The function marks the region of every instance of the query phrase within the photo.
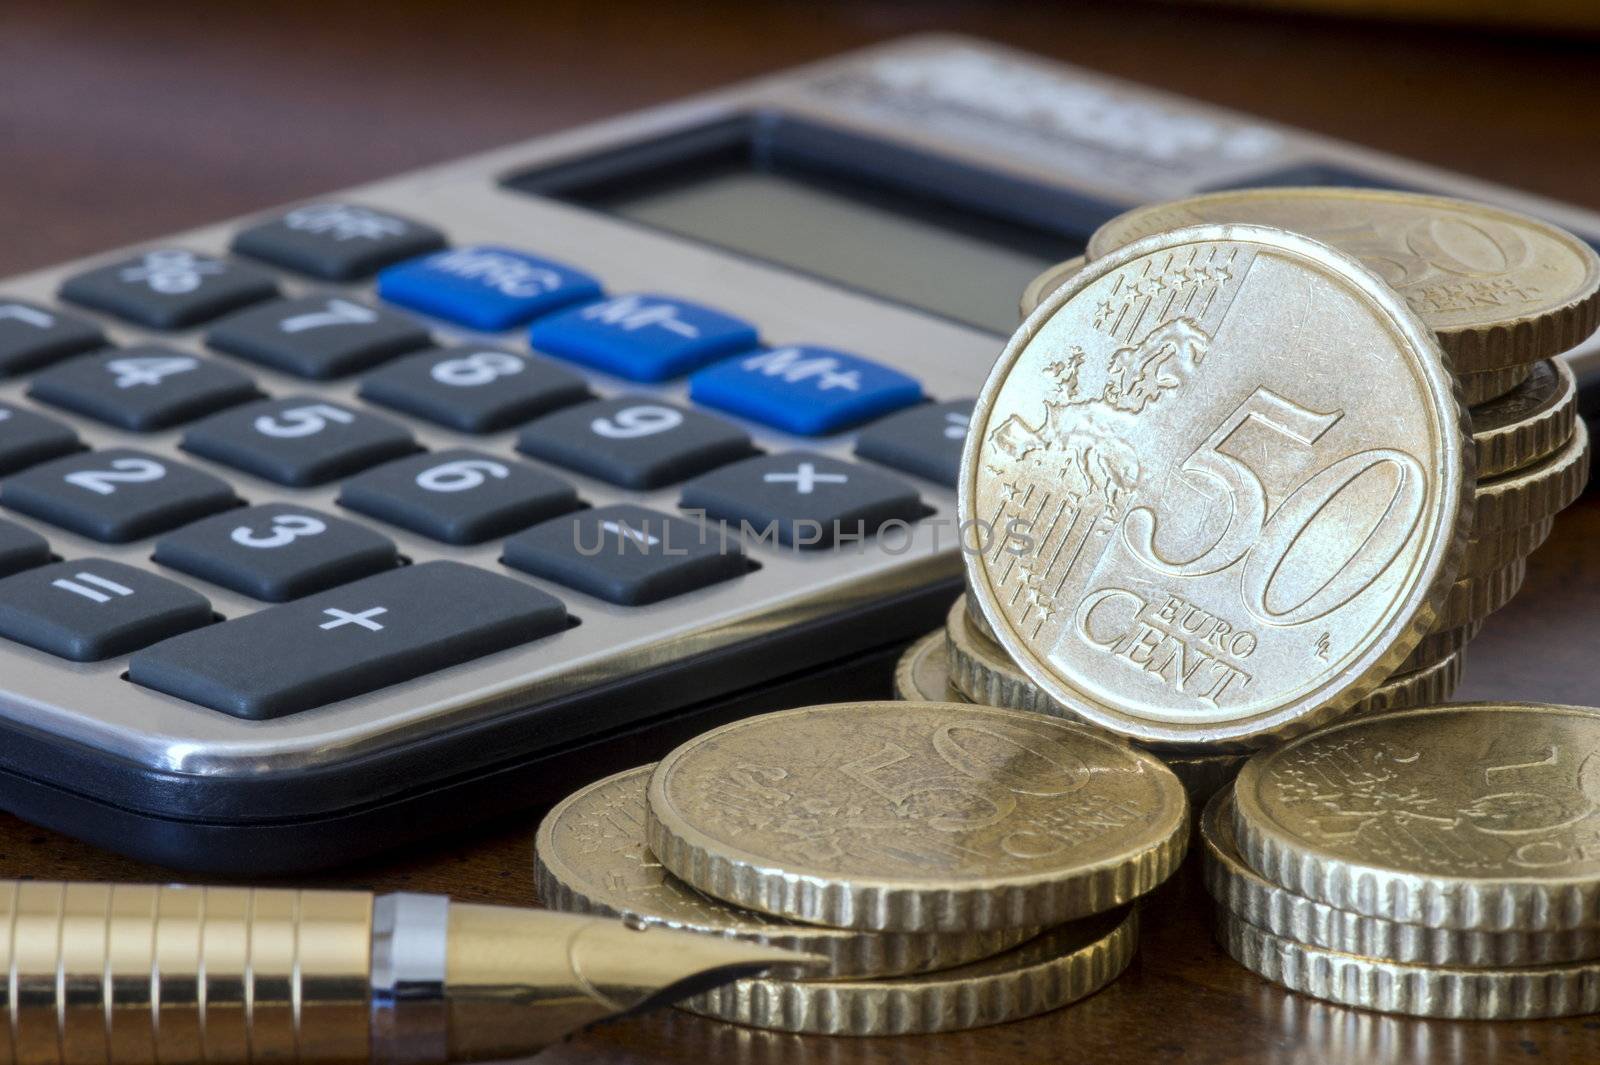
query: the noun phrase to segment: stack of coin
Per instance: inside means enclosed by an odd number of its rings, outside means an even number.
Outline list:
[[[1020,305],[1024,318],[1087,264],[1135,241],[1178,227],[1209,223],[1249,223],[1276,226],[1312,237],[1359,259],[1398,293],[1435,336],[1456,373],[1470,414],[1477,487],[1471,539],[1433,629],[1436,639],[1426,641],[1400,669],[1409,672],[1439,664],[1444,654],[1458,654],[1488,615],[1508,603],[1524,583],[1526,557],[1545,540],[1555,514],[1575,500],[1588,479],[1588,435],[1577,415],[1577,384],[1559,355],[1592,335],[1600,321],[1600,259],[1589,245],[1561,229],[1502,208],[1452,199],[1385,190],[1341,188],[1258,188],[1216,193],[1134,209],[1107,222],[1090,238],[1085,255],[1046,270],[1025,289]]]
[[[1188,806],[1182,787],[1159,761],[1092,729],[1017,711],[952,703],[881,702],[828,705],[774,713],[724,726],[679,747],[661,762],[602,780],[569,797],[544,819],[536,838],[538,883],[546,905],[774,943],[813,955],[813,964],[742,980],[681,1003],[693,1012],[765,1029],[840,1035],[884,1035],[956,1030],[1009,1021],[1058,1008],[1099,990],[1128,967],[1137,946],[1137,901],[1178,868],[1188,839]]]
[[[1226,950],[1246,967],[1295,991],[1349,1006],[1417,1016],[1476,1019],[1553,1017],[1600,1012],[1600,736],[1600,710],[1519,704],[1463,704],[1415,709],[1340,723],[1251,758],[1232,787],[1217,794],[1202,817],[1207,884],[1216,902],[1218,936]]]

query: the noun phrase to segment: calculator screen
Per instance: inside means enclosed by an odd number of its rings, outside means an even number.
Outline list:
[[[509,178],[508,186],[558,198],[809,274],[1007,336],[1018,324],[1018,300],[1026,283],[1048,266],[1080,253],[1093,225],[1042,202],[1000,192],[993,205],[960,192],[992,186],[968,173],[945,174],[937,158],[874,157],[880,144],[806,127],[803,138],[795,135],[796,123],[766,121],[712,130],[681,145],[651,145]],[[1030,205],[1033,214],[1018,212],[1017,204]]]

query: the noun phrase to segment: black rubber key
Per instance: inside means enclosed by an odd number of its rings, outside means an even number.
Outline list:
[[[253,380],[235,368],[161,345],[143,345],[81,356],[41,372],[27,390],[30,397],[131,431],[151,431],[176,425],[261,396]]]
[[[699,473],[753,454],[755,450],[746,432],[721,419],[665,403],[649,396],[635,395],[602,400],[563,409],[526,425],[518,440],[519,451],[616,485],[634,489],[650,489],[682,481]]]
[[[705,475],[684,486],[680,506],[704,512],[712,520],[729,523],[729,536],[742,533],[761,539],[775,536],[781,543],[804,549],[818,549],[875,534],[890,522],[914,522],[929,513],[914,487],[898,478],[871,468],[806,451],[755,457]]]
[[[386,418],[311,396],[297,396],[251,404],[217,414],[194,425],[184,435],[180,446],[198,455],[284,485],[302,487],[324,483],[419,449],[408,429]]]
[[[0,580],[0,636],[73,661],[96,661],[121,655],[213,622],[211,603],[193,590],[149,572],[109,560],[89,558],[43,566]]]
[[[527,584],[453,561],[434,561],[391,571],[167,641],[134,655],[130,663],[130,680],[183,699],[247,719],[275,718],[350,698],[544,637],[566,628],[566,610],[559,600]]]
[[[407,356],[366,376],[358,391],[362,398],[465,433],[486,433],[510,427],[546,412],[591,398],[585,379],[547,360],[493,348],[437,348]]]
[[[274,278],[253,266],[179,248],[154,249],[132,258],[71,277],[62,284],[59,294],[65,299],[153,329],[174,330],[196,325],[243,306],[272,298],[278,291]]]
[[[214,348],[290,374],[311,379],[330,379],[372,367],[396,355],[430,345],[430,333],[411,318],[338,295],[318,295],[278,301],[242,311],[218,323],[207,335],[207,343]]]
[[[883,419],[860,431],[854,453],[859,457],[954,488],[958,479],[961,454],[975,401],[968,399],[918,406]]]
[[[0,477],[32,465],[81,450],[83,446],[74,430],[60,421],[10,404],[0,403]]]
[[[0,521],[0,576],[10,575],[22,570],[46,564],[52,558],[48,542],[42,537],[28,529],[9,521]]]
[[[529,466],[465,448],[411,456],[373,469],[343,484],[338,500],[341,505],[442,542],[457,544],[472,544],[499,537],[578,507],[577,493],[569,483]]]
[[[508,539],[503,560],[507,565],[619,605],[644,605],[686,593],[745,574],[751,567],[731,536],[725,544],[717,531],[629,503],[591,509],[542,524]]]
[[[238,501],[231,486],[223,480],[185,464],[135,450],[120,448],[81,453],[34,467],[0,483],[0,504],[92,539],[108,543],[123,543],[158,533],[237,505]]]
[[[263,601],[284,602],[395,567],[399,560],[394,542],[366,527],[304,507],[287,504],[264,504],[217,515],[174,531],[157,541],[153,558],[159,563]]]
[[[11,375],[30,371],[72,354],[102,346],[107,342],[100,327],[80,318],[25,301],[0,298],[0,375]]]
[[[296,208],[282,216],[246,229],[235,236],[231,250],[304,274],[331,281],[347,281],[368,277],[386,265],[444,247],[444,235],[430,226],[397,214],[345,203],[319,203]]]

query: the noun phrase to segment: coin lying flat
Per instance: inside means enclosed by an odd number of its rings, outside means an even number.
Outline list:
[[[1481,575],[1526,558],[1543,545],[1553,530],[1553,517],[1509,530],[1496,530],[1486,539],[1469,541],[1460,572],[1462,578]]]
[[[969,1029],[1018,1020],[1056,1009],[1101,990],[1125,970],[1136,952],[1138,937],[1137,911],[1128,907],[1055,928],[1006,953],[957,968],[900,979],[798,982],[767,978],[741,979],[679,1004],[690,1011],[740,1024],[790,1032],[858,1036],[906,1035]]]
[[[1513,390],[1529,377],[1532,364],[1525,363],[1481,373],[1459,374],[1458,378],[1462,389],[1463,400],[1470,406],[1486,403],[1498,398]]]
[[[1481,481],[1476,485],[1474,519],[1471,536],[1478,539],[1491,537],[1495,530],[1516,528],[1553,517],[1576,500],[1587,483],[1590,465],[1589,434],[1582,419],[1576,421],[1570,438],[1560,450],[1541,463],[1500,476]]]
[[[1188,811],[1182,786],[1158,759],[1092,729],[1033,714],[975,704],[868,702],[812,707],[769,714],[721,726],[676,749],[659,764],[648,785],[648,846],[668,870],[693,887],[735,905],[831,927],[908,931],[955,931],[1049,925],[1120,906],[1151,890],[1176,868],[1186,845]]]
[[[1430,634],[1413,650],[1412,654],[1397,671],[1397,675],[1413,672],[1436,664],[1460,651],[1478,635],[1484,622],[1476,621],[1466,625]]]
[[[1037,276],[1025,286],[1019,304],[1020,317],[1025,319],[1043,300],[1045,296],[1063,284],[1083,267],[1086,261],[1083,256],[1077,256],[1051,266]]]
[[[899,659],[893,681],[897,699],[916,702],[967,702],[966,695],[951,685],[945,631],[938,630],[915,641]]]
[[[1385,961],[1478,969],[1552,964],[1600,958],[1600,927],[1549,932],[1489,932],[1426,928],[1343,911],[1295,894],[1261,878],[1244,864],[1234,839],[1231,791],[1223,791],[1210,801],[1201,817],[1199,828],[1204,851],[1207,888],[1215,900],[1237,918],[1268,933],[1309,946]]]
[[[1496,570],[1466,577],[1454,583],[1448,596],[1439,609],[1436,625],[1439,630],[1464,626],[1484,619],[1510,602],[1521,589],[1525,581],[1527,569],[1526,559],[1519,558]]]
[[[1350,711],[1351,716],[1381,714],[1412,707],[1440,702],[1449,698],[1459,684],[1464,669],[1464,656],[1457,651],[1426,667],[1393,676],[1367,696]]]
[[[1255,223],[1300,232],[1355,256],[1393,287],[1438,337],[1458,373],[1478,372],[1551,357],[1576,346],[1600,326],[1600,255],[1578,238],[1556,227],[1504,208],[1460,200],[1376,188],[1246,188],[1133,209],[1105,223],[1090,239],[1086,253],[1091,262],[1152,233],[1205,223]]]
[[[1007,654],[1052,699],[1081,717],[1141,742],[1251,745],[1307,729],[1346,710],[1391,672],[1429,628],[1459,561],[1472,484],[1463,411],[1436,341],[1388,287],[1350,258],[1301,236],[1253,226],[1225,226],[1166,233],[1094,260],[1052,294],[1009,343],[977,399],[957,490],[962,527],[994,531],[984,550],[965,553],[968,586]]]
[[[1600,713],[1588,709],[1527,704],[1463,704],[1415,709],[1342,722],[1251,759],[1242,770],[1235,787],[1235,831],[1241,854],[1252,869],[1274,884],[1343,910],[1429,927],[1493,931],[1546,931],[1600,925]]]
[[[1556,359],[1535,363],[1527,380],[1497,400],[1474,407],[1470,413],[1476,460],[1476,477],[1484,480],[1537,463],[1558,452],[1572,437],[1577,411],[1577,387],[1574,375],[1564,360]]]
[[[859,932],[803,925],[728,906],[698,893],[666,873],[645,846],[646,790],[653,764],[619,773],[581,789],[556,806],[540,824],[536,838],[536,875],[541,900],[551,909],[629,917],[638,922],[747,939],[825,959],[826,964],[772,973],[777,978],[895,976],[954,966],[1006,950],[1037,933],[1038,929],[1005,929],[983,932],[921,933]]]
[[[1244,967],[1293,991],[1356,1008],[1423,1017],[1490,1020],[1547,1018],[1582,1015],[1600,1011],[1600,962],[1581,962],[1525,968],[1479,969],[1409,965],[1321,949],[1271,934],[1224,911],[1218,914],[1218,935],[1225,950]]]

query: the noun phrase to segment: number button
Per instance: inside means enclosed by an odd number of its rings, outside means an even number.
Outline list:
[[[496,349],[462,348],[437,348],[403,358],[368,375],[361,383],[360,394],[363,399],[466,433],[487,433],[513,426],[544,413],[591,398],[585,379],[546,360]]]
[[[162,248],[66,279],[60,290],[62,298],[153,329],[176,330],[192,326],[246,305],[277,296],[277,287],[271,276],[251,266],[179,248]]]
[[[143,346],[82,356],[45,370],[33,380],[28,394],[36,399],[131,431],[151,431],[175,425],[261,396],[252,379],[233,368],[160,345]]]
[[[418,450],[410,431],[386,418],[306,396],[257,402],[215,415],[193,426],[183,435],[183,449],[283,485],[302,487],[323,483]]]
[[[395,569],[288,604],[276,606],[164,642],[133,656],[128,673],[133,682],[249,720],[275,718],[370,692],[556,633],[566,628],[566,611],[561,601],[525,583],[455,562],[437,561]]]
[[[470,450],[458,449],[404,458],[369,471],[343,484],[339,504],[444,543],[469,544],[496,538],[578,507],[575,489],[562,480],[528,466]]]
[[[22,570],[46,564],[50,561],[51,553],[47,541],[36,533],[12,522],[0,521],[0,576],[6,576]]]
[[[73,661],[97,661],[123,654],[210,623],[214,619],[210,603],[196,592],[144,570],[103,559],[82,559],[43,566],[0,580],[0,636]]]
[[[10,404],[0,403],[0,477],[32,465],[81,450],[82,445],[75,431],[59,421]]]
[[[718,533],[688,521],[626,503],[587,510],[540,524],[509,539],[505,546],[505,564],[618,605],[644,605],[686,593],[746,574],[751,567],[732,536],[725,543]]]
[[[900,479],[867,467],[804,451],[752,458],[705,475],[685,485],[680,504],[686,509],[703,511],[710,518],[732,524],[737,532],[744,522],[756,536],[773,535],[784,544],[805,549],[828,548],[842,539],[855,539],[880,533],[889,522],[910,524],[929,513],[915,489]]]
[[[553,314],[532,324],[529,342],[537,350],[635,381],[660,381],[682,375],[716,359],[755,347],[760,339],[754,326],[740,319],[684,300],[652,295],[626,295]]]
[[[915,407],[879,421],[861,431],[857,438],[855,453],[859,457],[954,488],[958,481],[960,461],[974,402],[968,399]]]
[[[74,455],[36,466],[0,484],[0,504],[100,542],[119,543],[139,539],[237,505],[238,500],[228,483],[190,466],[129,449],[111,449]]]
[[[319,203],[295,208],[282,216],[244,230],[233,239],[232,251],[327,281],[349,281],[367,277],[391,263],[432,251],[444,245],[444,235],[432,227],[395,213],[342,203]]]
[[[0,299],[0,375],[10,375],[28,372],[70,355],[102,346],[107,342],[99,327],[80,318],[24,301]]]
[[[330,379],[369,368],[400,354],[426,346],[432,341],[428,332],[412,319],[341,296],[321,295],[278,301],[245,310],[218,323],[207,336],[207,343],[214,348],[305,379]]]
[[[251,597],[270,602],[285,602],[397,566],[397,547],[387,538],[356,523],[291,504],[267,504],[229,511],[186,526],[158,539],[153,555],[156,562]]]
[[[747,433],[721,419],[642,396],[624,396],[566,408],[532,422],[521,433],[517,448],[525,453],[615,485],[635,489],[650,489],[674,483],[755,452]]]

